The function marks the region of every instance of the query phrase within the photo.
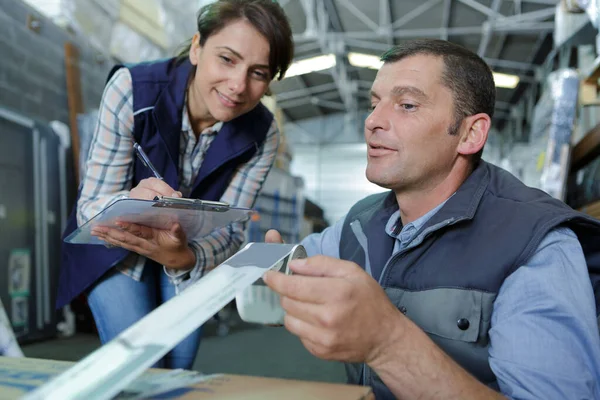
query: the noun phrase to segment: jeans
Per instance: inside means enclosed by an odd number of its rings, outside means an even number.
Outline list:
[[[140,281],[135,280],[113,268],[92,287],[88,294],[88,303],[94,317],[101,342],[104,344],[108,342],[163,303],[175,296],[175,287],[169,280],[161,268],[153,268],[145,267]],[[153,366],[157,368],[191,369],[200,344],[201,328],[198,328],[175,347]]]

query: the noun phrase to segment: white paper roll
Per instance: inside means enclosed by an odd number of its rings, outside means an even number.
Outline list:
[[[67,370],[25,396],[24,400],[45,400],[49,399],[72,400],[106,400],[111,399],[162,356],[246,289],[259,280],[267,270],[276,269],[289,273],[288,263],[291,259],[307,257],[304,248],[299,245],[293,245],[266,243],[250,243],[187,289],[159,307],[120,334],[114,339],[89,355]],[[258,322],[265,312],[256,312],[264,302],[250,303],[250,317],[255,317]],[[278,306],[279,302],[273,299],[269,301]],[[269,289],[262,283],[259,287]],[[264,318],[268,323],[272,319]],[[247,306],[241,308],[247,310]]]
[[[236,295],[236,306],[239,314],[243,321],[252,323],[269,324],[283,324],[284,312],[280,305],[280,296],[265,285],[264,281],[261,278],[252,285],[245,288]],[[292,260],[306,258],[307,256],[305,249],[302,245],[295,245],[287,256],[270,269],[288,274],[292,274],[288,264]],[[256,245],[265,245],[263,244],[253,244]]]

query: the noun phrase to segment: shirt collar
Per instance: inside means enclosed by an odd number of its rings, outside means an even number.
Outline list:
[[[400,210],[398,210],[391,215],[386,225],[385,229],[387,234],[393,238],[397,239],[402,231],[411,231],[416,232],[420,230],[427,222],[432,217],[442,208],[449,199],[448,198],[437,206],[422,216],[408,224],[403,227],[400,217]]]
[[[192,132],[191,124],[188,113],[187,102],[187,96],[186,101],[183,108],[182,115],[182,121],[181,130],[185,132]],[[215,133],[219,132],[223,125],[223,121],[219,121],[214,124],[204,129],[201,133],[202,134]]]

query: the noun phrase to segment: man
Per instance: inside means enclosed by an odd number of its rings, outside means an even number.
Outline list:
[[[280,294],[286,314],[285,325],[317,357],[345,362],[350,382],[372,386],[377,399],[395,398],[444,399],[500,398],[533,399],[600,398],[600,340],[592,280],[597,283],[600,270],[600,223],[574,211],[538,190],[529,188],[508,173],[479,159],[489,131],[494,108],[495,88],[491,71],[480,57],[461,47],[438,39],[406,42],[386,52],[371,91],[372,111],[365,122],[365,138],[368,145],[367,179],[391,191],[364,198],[340,221],[319,235],[312,235],[303,241],[311,258],[290,263],[295,276],[272,272],[265,275],[266,284]],[[268,232],[267,242],[282,241],[277,231]]]

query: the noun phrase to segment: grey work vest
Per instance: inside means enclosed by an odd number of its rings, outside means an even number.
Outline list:
[[[358,202],[346,216],[340,240],[340,258],[355,262],[367,270],[382,286],[393,303],[409,318],[429,335],[431,339],[464,368],[483,383],[494,386],[496,379],[488,363],[489,329],[494,300],[504,280],[531,257],[546,234],[559,225],[567,226],[576,233],[585,253],[596,298],[596,307],[600,310],[600,222],[575,211],[539,190],[527,187],[506,171],[482,161],[456,193],[420,230],[409,246],[391,257],[395,240],[385,233],[386,222],[398,208],[394,194],[390,192],[373,195]],[[393,398],[392,393],[368,366],[361,364],[346,364],[349,383],[372,385],[377,399]]]

